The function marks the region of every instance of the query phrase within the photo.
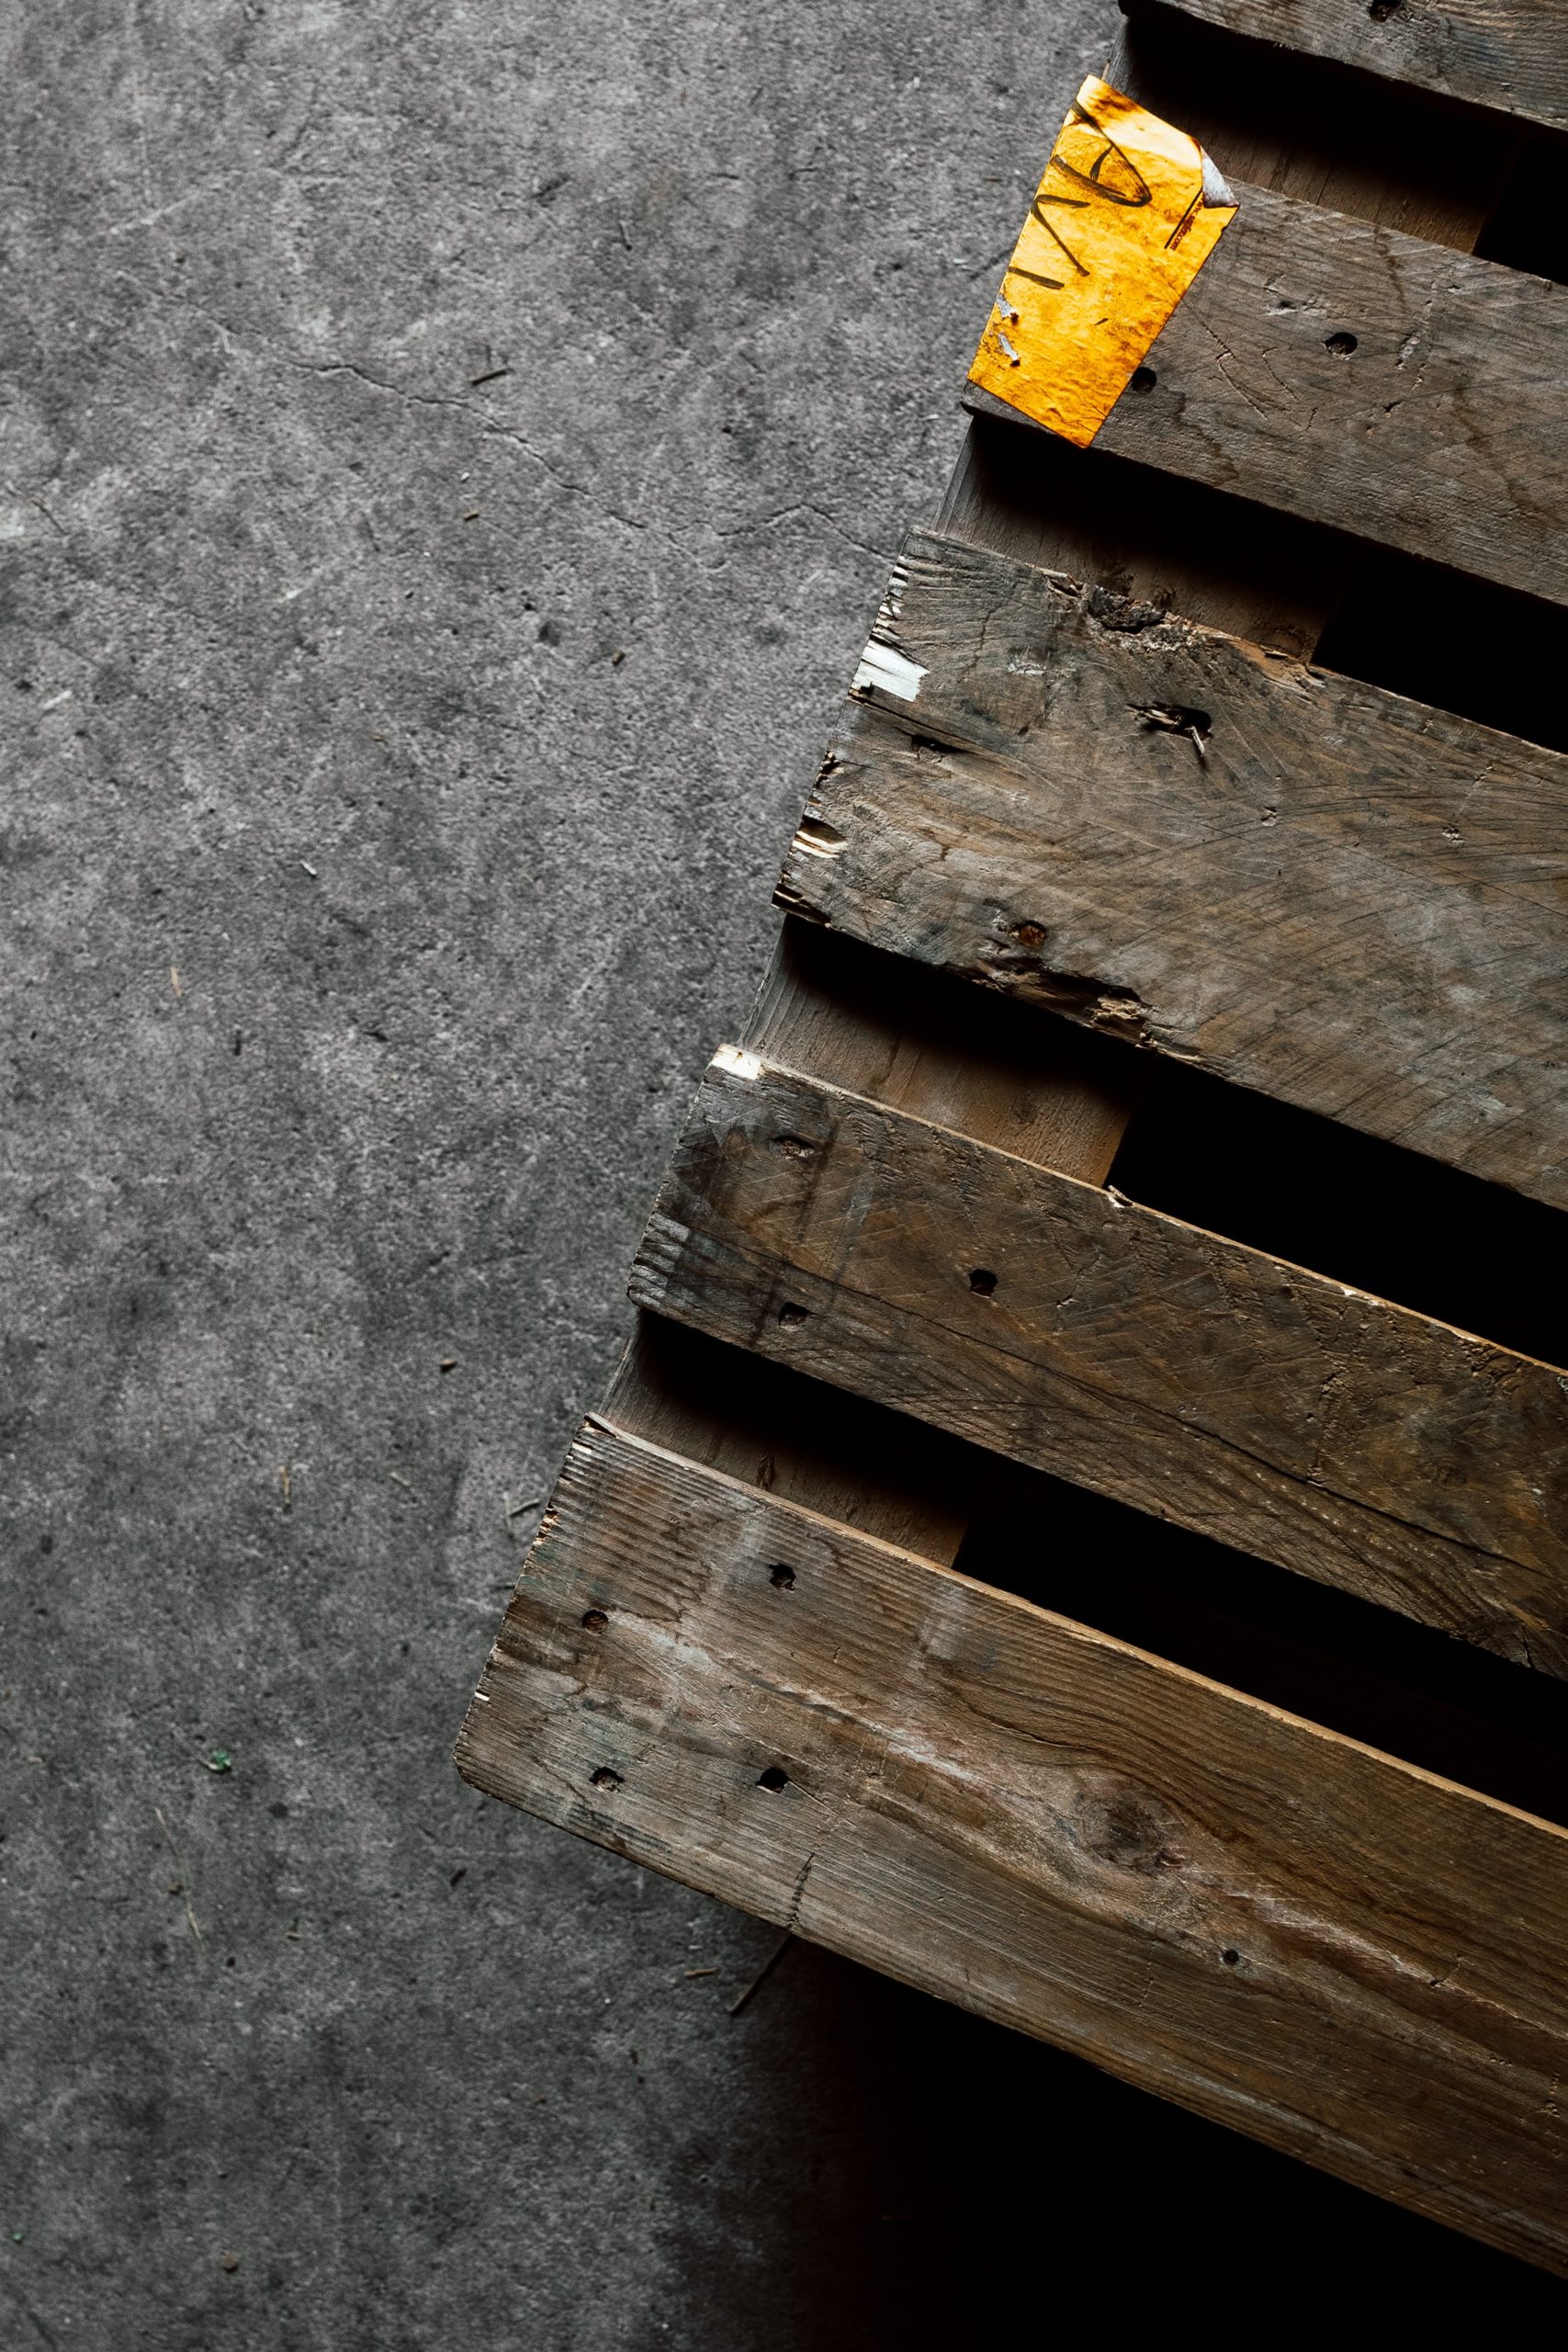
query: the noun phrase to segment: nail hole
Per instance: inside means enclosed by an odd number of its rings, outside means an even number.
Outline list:
[[[1371,20],[1378,23],[1385,22],[1403,12],[1405,0],[1371,0],[1366,13]]]
[[[757,1785],[773,1792],[782,1791],[788,1783],[788,1776],[782,1767],[774,1765],[768,1768],[760,1775]]]
[[[581,1622],[583,1628],[594,1632],[601,1632],[606,1629],[609,1622],[607,1614],[600,1609],[591,1608],[582,1616]]]
[[[1239,1952],[1234,1948],[1226,1948],[1221,1954],[1223,1963],[1228,1967],[1235,1967],[1239,1963],[1240,1956]]]
[[[1027,920],[1019,922],[1013,928],[1011,934],[1021,946],[1030,951],[1037,950],[1044,944],[1048,935],[1047,927],[1035,922]]]
[[[1338,331],[1325,338],[1325,347],[1337,356],[1348,356],[1358,349],[1358,339],[1352,333]]]
[[[1157,382],[1157,372],[1146,367],[1138,367],[1131,378],[1131,389],[1136,393],[1146,393],[1154,389]]]
[[[994,1272],[984,1268],[975,1268],[969,1271],[968,1282],[971,1291],[982,1296],[990,1296],[997,1288],[998,1277]]]
[[[786,1304],[779,1308],[777,1318],[779,1324],[787,1329],[796,1328],[804,1323],[807,1317],[808,1310],[797,1305]]]
[[[769,1571],[770,1582],[776,1589],[792,1589],[795,1581],[795,1575],[793,1567],[782,1563],[773,1565]]]
[[[774,1138],[774,1148],[786,1156],[804,1160],[813,1156],[817,1148],[811,1141],[792,1134],[784,1134]]]
[[[602,1766],[592,1774],[592,1786],[608,1791],[619,1787],[622,1783],[622,1776],[610,1768]]]

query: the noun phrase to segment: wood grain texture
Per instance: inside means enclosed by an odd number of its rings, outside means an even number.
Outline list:
[[[910,1984],[1061,2045],[1137,2084],[1545,2267],[1568,2270],[1568,2132],[1559,2091],[1568,2063],[1568,1839],[1562,1831],[1070,1623],[589,1421],[572,1450],[458,1743],[459,1769],[475,1786]]]
[[[1366,553],[1357,542],[1273,510],[1217,495],[1205,486],[1109,456],[1097,447],[1085,453],[993,401],[989,413],[971,414],[953,491],[934,519],[936,533],[1046,571],[1059,571],[1296,658],[1310,659]],[[973,529],[971,489],[1005,506],[1007,528]]]
[[[1556,1674],[1568,1674],[1568,1376],[1548,1366],[1084,1184],[829,1087],[756,1063],[737,1070],[721,1053],[711,1069],[642,1244],[630,1286],[637,1302],[1007,1455]]]
[[[1509,116],[1456,105],[1439,94],[1346,72],[1338,62],[1220,30],[1191,15],[1144,0],[1129,0],[1105,79],[1199,141],[1230,184],[1240,181],[1459,249],[1472,251],[1516,164],[1520,147],[1520,125]]]
[[[1181,13],[1229,31],[1358,68],[1383,78],[1557,128],[1568,130],[1568,6],[1560,0],[1398,0],[1372,8],[1363,0],[1169,0]]]
[[[876,634],[924,671],[913,701],[870,686],[852,696],[783,872],[780,903],[898,955],[940,966],[1556,1204],[1568,1207],[1568,759],[1412,702],[1008,560],[917,532],[897,566]]]
[[[977,1506],[994,1482],[995,1460],[963,1442],[857,1398],[830,1391],[781,1365],[656,1316],[642,1315],[601,1409],[604,1419],[685,1458],[946,1566],[955,1561]]]
[[[1244,184],[1239,213],[1147,356],[1153,385],[1123,392],[1093,446],[1559,603],[1568,600],[1568,447],[1562,386],[1568,378],[1568,288]],[[968,403],[986,413],[1020,414],[971,386]]]
[[[1076,1027],[1038,1020],[1023,1007],[986,1005],[987,1019],[976,1022],[974,991],[957,978],[832,933],[814,922],[789,922],[747,1028],[743,1044],[764,1060],[817,1077],[937,1125],[950,1126],[1012,1155],[1097,1184],[1107,1179],[1132,1114],[1144,1098],[1149,1072],[1137,1059]]]

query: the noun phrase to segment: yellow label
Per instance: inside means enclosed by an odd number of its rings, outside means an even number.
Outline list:
[[[970,379],[1044,427],[1084,447],[1090,443],[1236,210],[1231,193],[1198,143],[1095,76],[1084,83],[1063,127],[1014,251],[970,373]]]

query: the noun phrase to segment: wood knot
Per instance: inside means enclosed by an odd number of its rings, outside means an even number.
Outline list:
[[[1160,1806],[1130,1792],[1121,1792],[1109,1798],[1083,1792],[1075,1803],[1071,1821],[1072,1832],[1082,1850],[1121,1870],[1145,1874],[1179,1865],[1183,1858],[1175,1842],[1176,1822]]]

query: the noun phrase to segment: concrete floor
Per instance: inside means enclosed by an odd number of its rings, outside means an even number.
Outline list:
[[[801,1946],[733,2019],[773,1932],[464,1792],[448,1761],[460,1714],[558,1459],[622,1343],[629,1251],[707,1048],[735,1028],[767,953],[776,864],[905,525],[930,515],[961,436],[955,388],[1066,94],[1109,44],[1104,0],[710,6],[81,0],[7,23],[5,560],[6,1488],[0,2342],[19,2346],[756,2351],[1044,2341],[1084,2256],[1128,2321],[1157,2314],[1195,2264],[1326,2313],[1371,2249],[1391,2313],[1477,2278],[1523,2313],[1529,2276]]]

